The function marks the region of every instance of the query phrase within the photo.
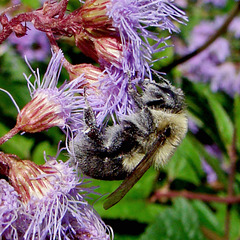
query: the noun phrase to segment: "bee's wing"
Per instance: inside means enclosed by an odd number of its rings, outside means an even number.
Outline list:
[[[157,140],[153,143],[150,149],[135,168],[131,174],[125,179],[117,189],[106,198],[106,200],[103,205],[104,209],[108,209],[113,206],[121,200],[127,193],[137,182],[152,165],[153,163],[153,159],[152,157],[155,153],[158,148],[165,142],[166,138],[167,137],[163,134],[159,134],[159,136]]]

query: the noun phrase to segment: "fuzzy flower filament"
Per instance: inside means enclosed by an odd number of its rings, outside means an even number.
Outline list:
[[[80,31],[76,31],[75,37],[77,46],[78,46],[85,52],[94,59],[96,59],[97,49],[106,47],[105,54],[108,57],[107,50],[109,42],[100,39],[109,38],[119,43],[115,44],[119,52],[117,56],[122,56],[118,63],[122,65],[124,72],[133,71],[133,74],[141,69],[143,65],[149,73],[149,60],[151,63],[151,57],[154,52],[161,51],[164,49],[158,49],[159,45],[161,44],[165,45],[165,39],[159,39],[156,33],[151,32],[147,27],[156,27],[162,30],[168,30],[170,33],[180,31],[174,24],[173,21],[178,21],[179,23],[183,23],[188,20],[184,12],[179,9],[169,1],[161,0],[150,1],[123,0],[86,0],[74,19],[81,26]],[[83,42],[87,40],[88,38],[90,48],[90,52],[85,49]],[[150,46],[149,39],[154,40],[156,44]],[[101,63],[103,54],[100,56],[98,55],[97,61]],[[112,64],[111,57],[107,60]],[[100,45],[95,42],[101,41]],[[143,77],[145,72],[141,72]]]
[[[16,221],[17,217],[18,217],[17,212],[21,205],[21,204],[18,198],[18,194],[12,186],[4,179],[0,179],[0,236],[6,236],[6,239],[17,239],[16,237],[16,233],[13,229],[12,233],[11,235],[9,230],[11,227],[12,223]]]

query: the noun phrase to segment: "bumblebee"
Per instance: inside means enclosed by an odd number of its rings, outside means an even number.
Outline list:
[[[142,94],[132,88],[129,83],[128,91],[134,101],[136,108],[135,112],[124,117],[119,124],[106,127],[104,131],[100,130],[96,123],[96,119],[92,109],[89,105],[84,111],[84,119],[86,126],[86,131],[82,134],[77,135],[73,142],[75,156],[79,168],[84,174],[93,178],[105,180],[118,180],[125,179],[126,192],[131,188],[127,184],[130,177],[133,184],[138,180],[151,165],[158,169],[162,165],[170,158],[187,133],[187,118],[185,110],[184,94],[181,89],[173,87],[168,81],[163,79],[160,83],[144,81]]]

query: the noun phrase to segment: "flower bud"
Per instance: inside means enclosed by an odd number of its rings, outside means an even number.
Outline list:
[[[68,125],[72,131],[78,130],[82,117],[82,98],[79,98],[83,91],[83,90],[78,87],[83,84],[84,80],[81,75],[70,82],[65,82],[59,87],[57,87],[59,77],[61,69],[61,61],[63,57],[61,50],[58,54],[54,54],[48,66],[48,68],[42,80],[40,78],[39,73],[37,74],[31,69],[36,78],[34,84],[31,83],[27,77],[26,77],[29,87],[32,100],[18,113],[17,122],[15,128],[21,131],[32,133],[43,131],[55,126],[57,126],[63,129]]]
[[[48,166],[43,165],[39,166],[33,162],[29,160],[23,160],[19,159],[16,155],[10,154],[5,154],[0,151],[0,162],[8,166],[8,175],[6,176],[9,180],[17,193],[18,193],[20,197],[22,202],[26,203],[32,198],[36,199],[40,199],[46,195],[53,190],[53,186],[50,181],[51,174],[59,174],[57,170]],[[48,178],[43,176],[48,174],[49,174]]]
[[[55,94],[51,94],[51,92],[41,91],[21,110],[17,117],[17,122],[16,126],[21,129],[21,131],[32,133],[39,132],[50,128],[55,126],[64,127],[65,121],[61,114],[63,111],[61,103],[56,97],[55,99]]]
[[[93,41],[91,40],[89,35],[85,32],[82,32],[75,35],[75,43],[78,48],[87,56],[91,58],[95,61],[98,62],[98,58],[97,54]]]
[[[123,55],[123,49],[122,44],[120,38],[111,36],[97,37],[96,38],[88,36],[86,32],[82,32],[82,33],[75,36],[75,39],[77,47],[86,55],[90,57],[95,61],[99,63],[104,66],[107,65],[113,65],[121,68],[121,66]]]
[[[103,38],[99,38],[95,39],[94,43],[96,51],[98,56],[99,62],[104,64],[104,65],[108,64],[113,65],[116,67],[121,68],[121,66],[123,55],[123,50],[121,41],[119,38],[111,37],[101,37]]]
[[[108,17],[107,12],[107,7],[112,4],[110,0],[86,0],[79,12],[80,23],[84,25],[84,27],[100,27],[108,25],[111,25],[112,20]]]
[[[20,160],[17,156],[0,152],[0,174],[7,179],[0,179],[0,234],[5,240],[18,239],[83,239],[110,240],[110,231],[88,203],[85,199],[85,195],[94,193],[93,189],[86,186],[79,178],[78,174],[68,161],[66,162],[58,161],[53,157],[44,164],[40,166],[28,160]],[[1,166],[5,166],[5,170],[1,172]],[[6,172],[6,165],[8,169]]]
[[[72,80],[76,78],[81,75],[85,76],[84,77],[84,82],[87,82],[83,85],[87,85],[88,87],[97,88],[99,84],[99,78],[103,76],[104,75],[102,71],[99,67],[94,66],[91,64],[80,64],[76,65],[72,65],[70,70],[69,73],[70,79]]]

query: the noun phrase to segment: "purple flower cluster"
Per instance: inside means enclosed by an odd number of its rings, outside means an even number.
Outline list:
[[[184,13],[169,1],[157,0],[158,1],[142,0],[138,1],[134,0],[125,0],[123,1],[115,0],[103,2],[106,6],[105,13],[101,17],[89,19],[90,11],[86,15],[84,10],[81,16],[87,23],[84,25],[85,33],[76,35],[76,39],[77,44],[83,51],[87,51],[90,57],[97,60],[103,70],[103,74],[100,75],[98,85],[100,81],[99,91],[102,95],[97,95],[90,91],[88,95],[91,95],[90,104],[97,113],[97,120],[100,125],[106,117],[110,115],[115,122],[115,115],[117,119],[126,114],[132,112],[133,103],[127,92],[127,86],[130,80],[135,84],[143,81],[146,77],[152,79],[151,72],[151,67],[153,62],[152,55],[157,52],[162,51],[167,47],[166,40],[169,38],[160,38],[157,34],[150,31],[148,27],[155,27],[161,30],[167,30],[171,33],[180,31],[174,24],[173,21],[177,21],[182,24],[188,20]],[[87,39],[89,45],[89,49],[83,49],[82,44]],[[98,4],[103,10],[102,1],[97,0]],[[104,38],[98,33],[103,31],[105,31]],[[98,18],[102,19],[106,18],[104,22],[98,22]],[[93,32],[95,36],[97,33],[99,37],[92,38]],[[88,6],[90,1],[84,2]],[[88,26],[95,26],[94,30]]]
[[[31,161],[18,159],[14,156],[0,153],[0,163],[8,164],[10,169],[8,174],[11,184],[2,178],[0,182],[0,236],[7,240],[18,239],[39,239],[43,240],[48,239],[64,239],[109,240],[111,237],[111,231],[102,221],[92,207],[86,202],[85,197],[90,193],[94,193],[93,189],[84,187],[83,179],[80,180],[74,168],[70,167],[69,162],[64,163],[53,158],[47,161],[44,165],[38,166]]]
[[[240,17],[235,17],[237,18],[234,18],[229,27],[229,31],[233,33],[235,38],[238,39],[240,38]]]
[[[185,76],[187,76],[190,80],[195,81],[209,82],[212,90],[215,91],[223,91],[232,96],[236,93],[240,93],[240,73],[234,63],[228,61],[228,58],[231,54],[229,41],[223,37],[219,37],[215,42],[211,44],[208,48],[181,66],[180,68]],[[202,21],[199,25],[195,26],[191,34],[190,38],[191,40],[187,49],[185,47],[185,51],[180,45],[177,49],[181,49],[178,54],[182,54],[185,52],[192,52],[206,42],[211,35],[218,29],[223,22],[225,18],[219,17],[212,21]],[[239,28],[238,19],[237,19],[229,26],[229,31],[233,33],[237,37],[239,32]]]

